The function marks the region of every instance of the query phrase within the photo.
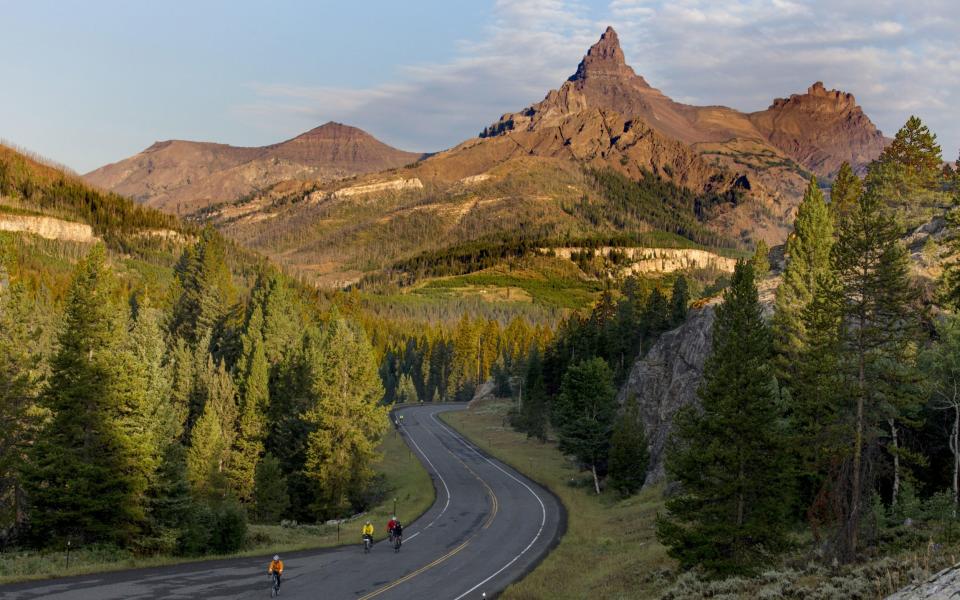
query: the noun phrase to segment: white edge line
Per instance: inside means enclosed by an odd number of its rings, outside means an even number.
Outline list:
[[[449,506],[451,501],[451,494],[445,481],[440,472],[409,433],[406,433],[406,426],[403,424],[402,428],[406,434],[405,436],[429,465],[440,480],[444,488],[447,497],[446,502],[443,508],[431,522],[421,529],[408,537],[405,541],[408,543],[418,536],[422,532],[429,528],[445,513]]]
[[[460,434],[452,431],[436,418],[439,411],[431,413],[431,418],[458,441],[478,456],[509,477],[527,489],[537,500],[541,506],[542,516],[540,527],[537,533],[527,546],[507,563],[495,572],[453,600],[460,600],[467,596],[511,566],[535,544],[544,531],[546,520],[546,509],[543,500],[530,486],[502,468],[480,452]]]

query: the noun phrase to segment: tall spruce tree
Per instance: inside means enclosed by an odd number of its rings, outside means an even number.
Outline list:
[[[231,458],[230,472],[234,487],[237,491],[240,500],[247,502],[252,500],[256,466],[264,450],[264,445],[267,432],[267,415],[269,407],[269,368],[260,330],[253,326],[244,337],[245,355],[241,362],[242,368],[240,390],[239,416],[237,426],[237,433]]]
[[[685,276],[680,274],[674,283],[671,295],[670,306],[670,319],[672,327],[684,323],[687,315],[690,298],[689,285]]]
[[[213,340],[226,314],[236,301],[236,293],[225,257],[225,246],[222,238],[211,226],[207,226],[194,246],[184,252],[175,268],[178,288],[170,326],[173,334],[182,338],[192,345],[198,344],[206,336]]]
[[[908,188],[932,189],[938,186],[941,178],[943,161],[940,147],[935,136],[917,116],[911,116],[895,136],[894,140],[884,149],[877,162],[881,165],[895,167],[895,173]]]
[[[624,496],[629,496],[640,490],[646,477],[649,458],[649,451],[640,412],[639,404],[635,395],[630,395],[613,431],[609,459],[609,476],[610,486]]]
[[[255,502],[255,512],[257,520],[264,523],[278,523],[289,507],[290,499],[287,490],[287,480],[282,470],[280,461],[268,452],[257,465],[256,469]]]
[[[560,450],[574,457],[591,471],[596,493],[600,495],[600,468],[606,463],[610,445],[610,438],[616,416],[615,390],[613,386],[613,374],[606,362],[601,358],[597,357],[572,365],[563,377],[559,396],[554,404],[554,418],[558,433]]]
[[[69,293],[56,353],[51,362],[51,373],[41,403],[52,415],[31,448],[27,476],[31,526],[34,533],[46,544],[69,537],[86,542],[106,541],[124,545],[131,543],[144,525],[143,493],[148,485],[138,446],[122,425],[131,408],[130,401],[131,383],[121,371],[125,365],[116,361],[124,343],[123,318],[113,301],[114,285],[107,266],[104,247],[98,244],[77,266]]]
[[[30,446],[43,419],[43,414],[37,403],[41,374],[41,358],[33,344],[35,323],[31,308],[33,303],[24,286],[18,282],[11,282],[6,268],[8,257],[0,243],[0,422],[4,424],[0,429],[0,546],[14,537],[26,518],[26,499],[23,477],[27,450]]]
[[[832,262],[839,286],[841,307],[840,366],[845,386],[849,390],[853,407],[849,419],[847,468],[835,487],[843,517],[843,528],[838,539],[837,554],[842,560],[853,560],[859,547],[860,524],[876,472],[875,464],[881,431],[888,430],[916,398],[913,393],[910,348],[917,322],[913,304],[917,296],[910,283],[908,254],[900,239],[901,228],[885,206],[884,191],[890,188],[882,182],[875,182],[860,197],[849,215],[841,220],[839,236],[832,252]]]
[[[231,482],[229,478],[229,467],[232,463],[232,451],[236,436],[237,413],[236,390],[233,381],[222,362],[215,362],[212,356],[208,355],[207,360],[198,378],[198,386],[202,399],[202,412],[191,432],[190,445],[187,456],[187,473],[195,496],[211,502],[220,502],[231,495]]]
[[[542,441],[546,441],[546,429],[549,411],[548,399],[544,381],[542,360],[539,349],[534,347],[531,351],[528,361],[521,394],[520,403],[521,423],[528,436]]]
[[[669,476],[680,485],[679,493],[667,500],[667,513],[657,519],[657,536],[685,569],[699,565],[714,574],[750,573],[764,563],[770,552],[782,546],[786,538],[786,512],[792,492],[788,477],[789,463],[780,422],[782,415],[774,396],[771,335],[763,319],[751,263],[741,260],[737,265],[730,286],[716,312],[711,353],[704,367],[704,380],[698,392],[701,407],[689,406],[680,410],[675,418],[666,463]]]
[[[862,192],[863,187],[862,180],[856,175],[848,162],[844,161],[841,166],[834,180],[831,188],[830,209],[835,224],[848,214]]]
[[[798,357],[807,343],[802,317],[802,313],[814,296],[818,279],[830,270],[830,253],[833,243],[833,223],[816,179],[812,177],[799,206],[793,232],[788,239],[786,245],[787,260],[782,282],[777,291],[773,321],[774,342],[777,353],[778,374],[781,380],[789,385],[795,375]]]
[[[376,446],[388,425],[386,410],[380,403],[383,392],[372,349],[365,335],[352,327],[335,313],[321,334],[308,349],[308,362],[311,382],[309,406],[303,418],[310,428],[306,450],[305,475],[313,482],[319,502],[314,510],[321,516],[337,515],[343,511],[351,494],[361,490],[372,475],[371,464],[376,455]]]

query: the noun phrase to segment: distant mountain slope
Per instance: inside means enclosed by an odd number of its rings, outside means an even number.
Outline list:
[[[91,184],[131,197],[141,203],[175,214],[187,214],[212,204],[230,201],[266,188],[279,181],[329,179],[384,170],[410,163],[420,158],[420,154],[402,151],[384,144],[360,129],[330,122],[286,141],[263,147],[238,147],[221,144],[175,140],[156,143],[137,155],[100,168],[84,176]]]
[[[544,100],[519,112],[505,114],[481,133],[482,137],[497,136],[509,131],[537,129],[554,125],[566,115],[588,108],[611,109],[627,117],[641,118],[654,130],[666,136],[691,145],[749,140],[767,145],[774,154],[782,154],[822,177],[832,177],[845,159],[860,170],[883,150],[886,140],[849,94],[824,88],[819,82],[810,87],[806,94],[796,94],[787,99],[778,99],[765,111],[745,113],[723,106],[692,106],[676,102],[648,84],[646,80],[627,65],[615,31],[608,27],[600,39],[588,52],[573,75],[559,89],[549,92]]]

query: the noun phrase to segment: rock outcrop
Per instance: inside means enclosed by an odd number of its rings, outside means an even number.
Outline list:
[[[619,391],[618,399],[622,404],[632,395],[638,399],[643,426],[650,448],[650,463],[645,485],[651,485],[663,480],[665,476],[664,461],[665,447],[671,431],[674,416],[680,408],[697,402],[697,390],[702,380],[704,363],[710,353],[712,344],[712,330],[717,300],[707,305],[692,311],[685,323],[676,329],[662,334],[646,355],[635,363],[626,381]]]
[[[137,201],[176,214],[189,214],[213,204],[229,202],[282,181],[299,180],[328,180],[352,175],[376,172],[405,165],[419,159],[423,155],[398,150],[380,142],[362,130],[337,123],[330,122],[284,142],[262,147],[238,147],[221,144],[176,140],[157,142],[137,155],[100,168],[84,176],[89,183],[131,197]]]
[[[821,177],[832,177],[844,160],[860,170],[879,155],[887,141],[849,94],[835,90],[828,90],[818,81],[803,94],[795,94],[786,99],[776,99],[768,109],[754,113],[745,113],[723,106],[694,106],[676,102],[654,87],[627,65],[615,31],[608,27],[600,39],[587,53],[575,72],[559,89],[550,91],[542,101],[516,113],[508,113],[480,133],[481,137],[490,137],[510,131],[527,130],[554,125],[566,115],[589,108],[615,111],[629,119],[641,119],[660,134],[687,144],[730,144],[723,152],[736,154],[736,142],[747,140],[758,142],[771,152],[771,159],[786,156]]]
[[[888,596],[885,600],[944,600],[960,598],[960,564],[956,564],[937,573],[924,582],[908,586],[894,594]]]
[[[865,172],[866,165],[880,154],[888,141],[857,104],[854,95],[837,90],[827,90],[821,82],[816,82],[803,94],[795,94],[786,99],[778,97],[767,110],[751,114],[750,119],[769,141],[806,168],[822,176],[833,177],[844,161],[849,162],[861,174]]]
[[[97,240],[90,225],[49,217],[21,215],[0,214],[0,231],[30,233],[47,239],[51,239],[74,242],[91,243]]]

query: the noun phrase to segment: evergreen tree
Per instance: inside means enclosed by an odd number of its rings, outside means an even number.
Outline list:
[[[716,310],[711,354],[704,367],[704,379],[698,392],[702,408],[687,406],[676,414],[666,464],[669,476],[680,485],[680,492],[667,501],[667,514],[657,520],[657,536],[685,569],[698,565],[716,574],[748,573],[762,564],[767,553],[785,543],[786,511],[792,492],[785,474],[789,467],[779,422],[781,415],[774,396],[771,335],[763,319],[751,263],[739,261],[723,303]]]
[[[172,443],[167,446],[156,472],[149,485],[146,502],[148,519],[147,540],[142,540],[139,545],[147,549],[151,547],[158,552],[171,552],[177,548],[194,506],[191,497],[186,468],[186,451],[180,443]]]
[[[554,418],[558,433],[560,450],[574,457],[592,472],[596,494],[600,494],[599,470],[606,462],[609,450],[610,438],[616,416],[615,390],[613,386],[613,375],[607,363],[601,358],[593,358],[571,366],[563,377],[560,394],[555,403]]]
[[[659,288],[655,288],[649,296],[644,310],[643,317],[645,332],[648,337],[654,337],[667,330],[670,324],[670,306],[666,298]]]
[[[831,188],[830,211],[835,224],[839,223],[840,219],[848,214],[862,192],[863,185],[861,179],[856,175],[848,162],[844,161],[841,166],[834,180]]]
[[[871,481],[879,434],[913,402],[910,342],[915,332],[916,318],[913,308],[915,293],[910,283],[908,255],[900,240],[900,228],[892,215],[884,209],[883,191],[889,188],[882,182],[877,182],[862,194],[849,216],[841,221],[839,235],[832,254],[832,264],[838,280],[841,322],[840,366],[844,384],[850,393],[853,406],[848,435],[849,450],[846,474],[836,486],[844,522],[836,551],[842,560],[852,560],[858,550],[860,525],[868,495],[873,488]]]
[[[778,369],[781,380],[788,384],[792,381],[799,354],[806,345],[806,333],[803,326],[802,313],[815,294],[818,278],[828,273],[830,266],[830,252],[833,242],[833,223],[815,177],[812,176],[798,210],[793,232],[788,239],[786,245],[787,262],[783,275],[783,280],[777,291],[773,321],[774,341],[778,359]]]
[[[762,239],[757,242],[754,253],[751,259],[757,281],[759,282],[763,280],[768,276],[770,269],[769,255],[770,249],[766,242]]]
[[[407,374],[403,374],[398,385],[397,396],[397,402],[402,403],[413,403],[418,402],[418,398],[417,391],[411,376]]]
[[[107,267],[104,247],[98,245],[78,264],[70,290],[56,354],[52,359],[50,377],[42,396],[42,404],[52,415],[32,447],[27,475],[31,527],[38,538],[47,542],[69,535],[85,542],[108,541],[124,545],[132,542],[144,524],[143,493],[147,485],[138,446],[121,424],[132,408],[126,395],[131,391],[116,360],[124,344],[123,322],[112,300],[114,286]]]
[[[236,438],[231,456],[230,475],[240,500],[247,502],[251,500],[254,489],[254,478],[256,466],[263,452],[267,429],[266,417],[269,404],[269,368],[260,331],[256,326],[260,321],[253,320],[253,325],[244,337],[245,355],[240,363],[244,369],[241,376],[239,416]]]
[[[211,226],[207,226],[203,231],[196,245],[186,250],[175,268],[179,292],[174,304],[171,325],[171,332],[195,346],[207,335],[213,338],[224,317],[236,301],[236,293],[229,268],[225,260],[225,247],[222,238]]]
[[[263,523],[278,523],[290,506],[290,500],[287,490],[287,480],[282,471],[280,461],[268,452],[256,466],[255,504],[257,520]]]
[[[7,274],[4,248],[0,244],[0,421],[3,425],[0,429],[0,545],[13,536],[26,519],[26,499],[22,474],[25,466],[26,452],[35,437],[43,416],[37,404],[41,371],[40,357],[33,346],[34,332],[34,317],[30,308],[32,303],[23,285],[18,282],[11,283]]]
[[[547,394],[544,381],[542,362],[539,349],[533,347],[528,361],[523,385],[520,411],[521,415],[521,422],[528,436],[542,441],[546,441],[546,428],[549,410]]]
[[[305,473],[315,486],[319,503],[314,509],[321,515],[336,514],[344,509],[350,494],[362,489],[372,475],[370,465],[376,455],[376,446],[388,425],[386,410],[379,402],[383,392],[371,346],[363,333],[355,330],[335,313],[321,335],[308,349],[311,386],[310,407],[302,418],[310,427],[306,450]]]
[[[203,410],[191,433],[191,441],[187,456],[187,473],[194,493],[197,497],[218,503],[229,495],[231,485],[227,475],[236,436],[237,410],[235,386],[223,363],[214,363],[213,357],[209,355],[198,380],[198,385],[203,398]]]
[[[686,319],[690,299],[689,286],[685,275],[679,275],[674,283],[670,302],[671,326],[677,326],[683,323]]]
[[[897,133],[893,141],[883,151],[877,162],[884,166],[894,166],[898,175],[902,177],[905,185],[909,188],[933,189],[938,186],[940,181],[942,160],[941,149],[936,140],[936,136],[917,116],[911,116],[905,124]]]
[[[636,396],[630,395],[624,412],[619,418],[612,437],[609,458],[609,474],[610,486],[625,497],[636,493],[643,485],[646,476],[649,457],[648,446]]]
[[[475,386],[479,384],[481,375],[480,348],[480,334],[477,328],[468,315],[464,314],[458,323],[453,333],[452,360],[452,367],[450,375],[450,387],[452,392],[457,395],[457,399],[471,399]]]

